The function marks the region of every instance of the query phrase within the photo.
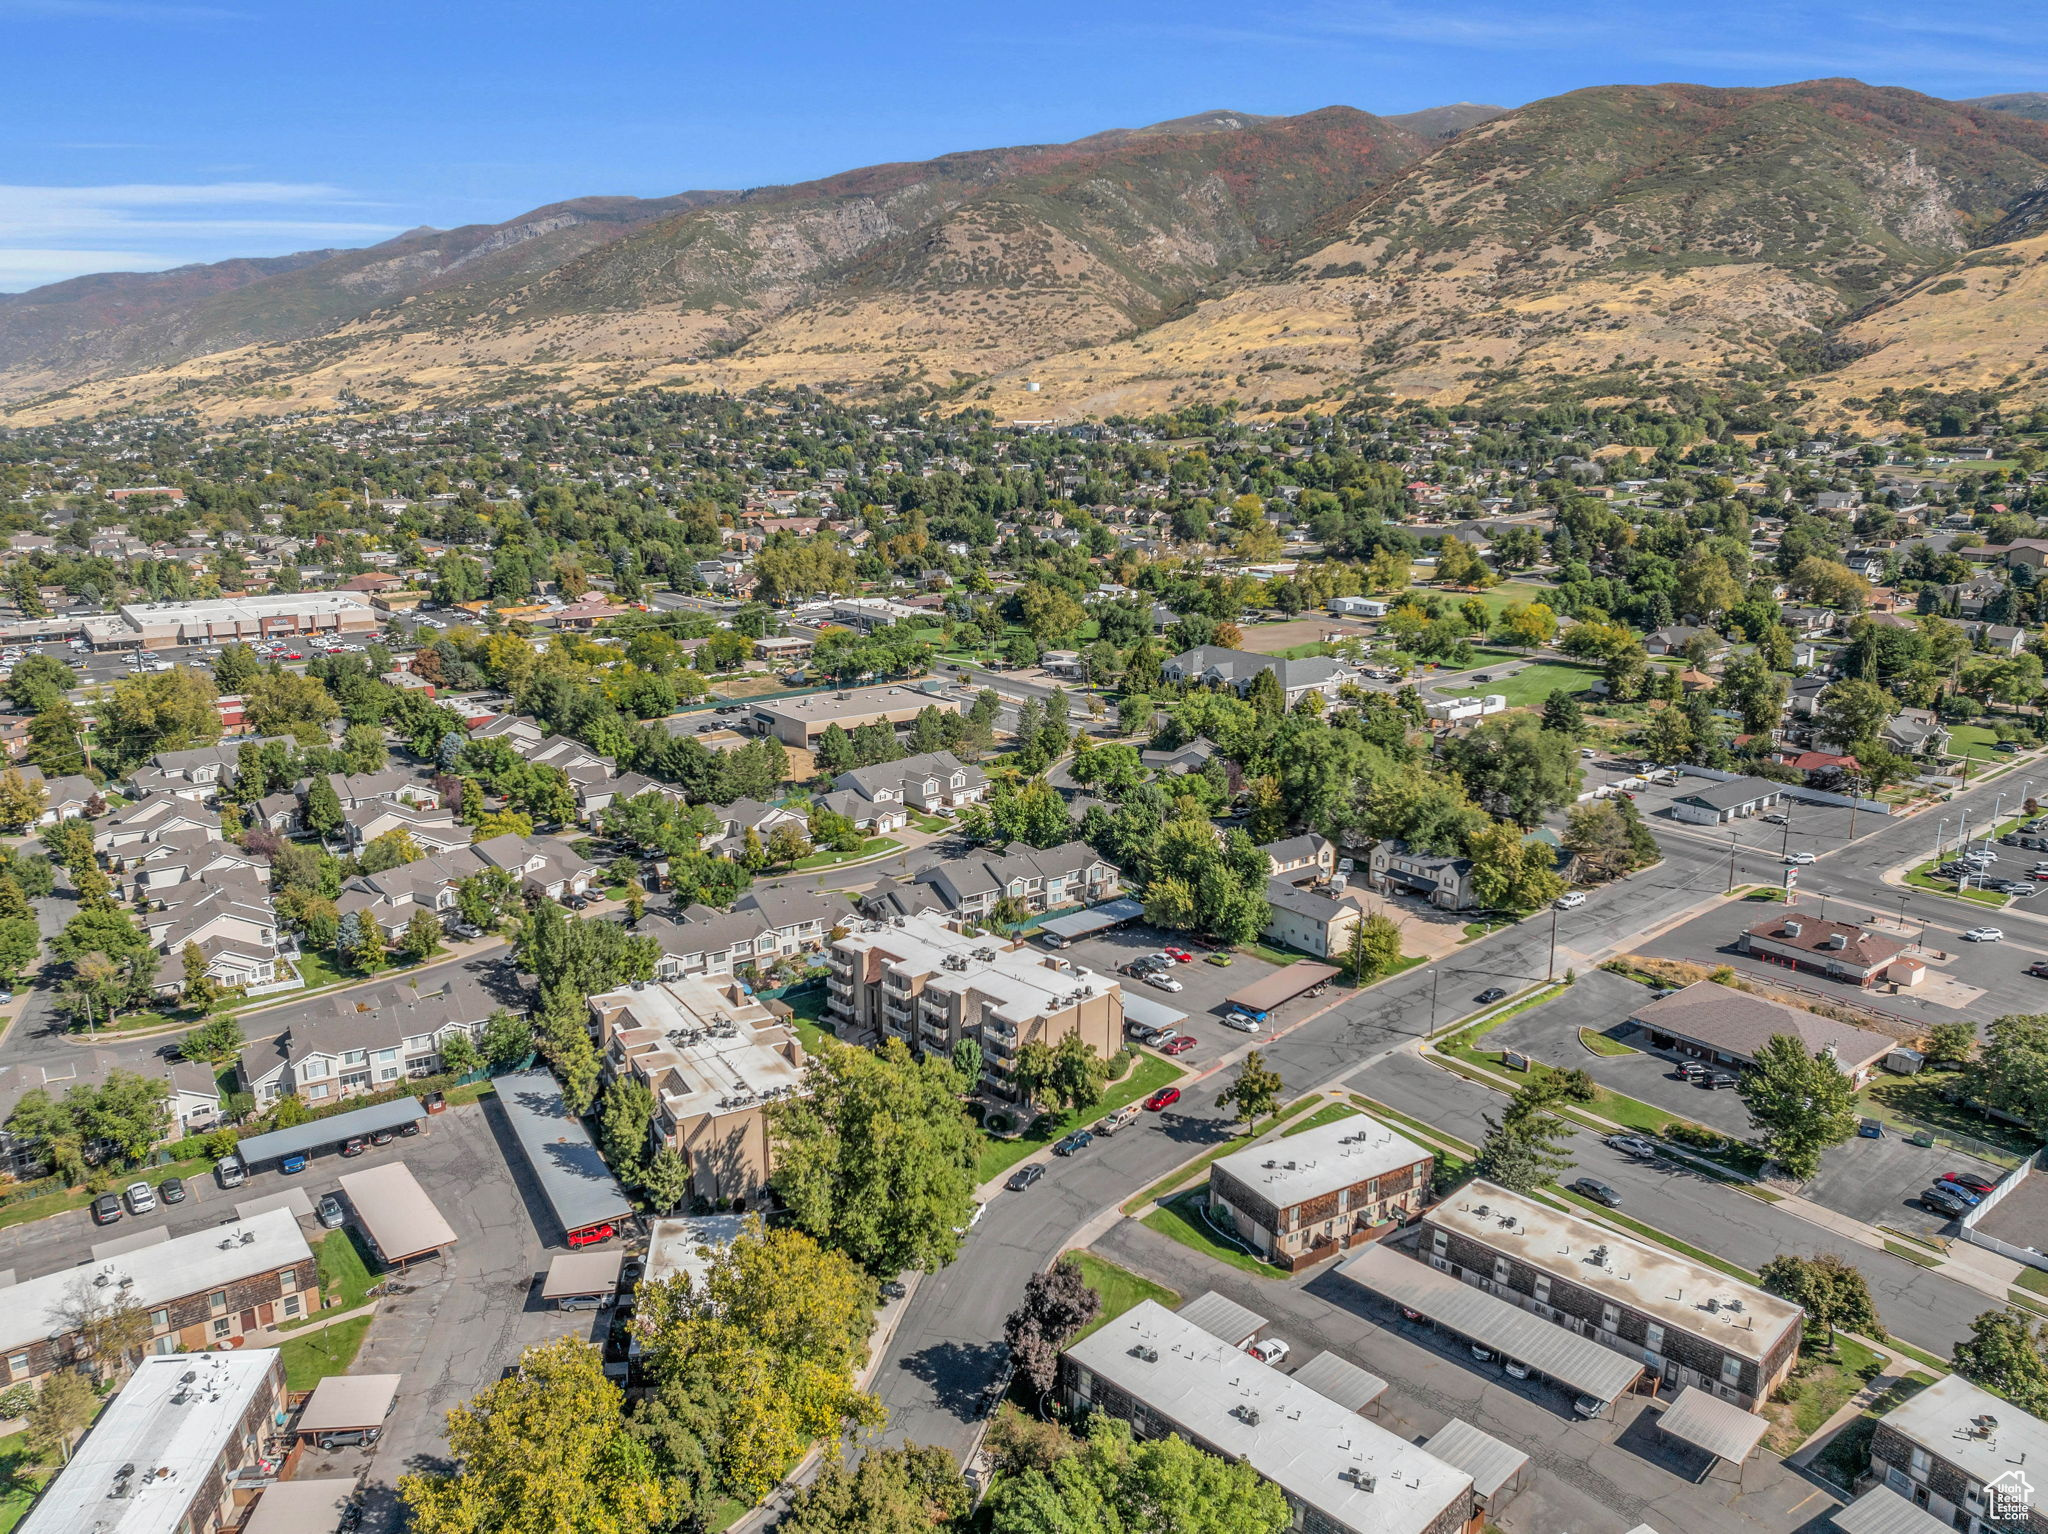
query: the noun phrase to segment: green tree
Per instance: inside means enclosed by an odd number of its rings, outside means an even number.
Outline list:
[[[1548,1072],[1518,1087],[1500,1117],[1485,1116],[1488,1130],[1473,1168],[1479,1176],[1519,1192],[1533,1192],[1574,1162],[1560,1149],[1573,1131],[1568,1123],[1552,1111],[1561,1100],[1590,1100],[1593,1086],[1583,1073]]]
[[[1546,699],[1541,712],[1540,724],[1543,729],[1564,735],[1575,742],[1584,730],[1584,711],[1570,692],[1561,689],[1552,691]]]
[[[1888,720],[1898,711],[1899,704],[1888,692],[1873,683],[1850,679],[1833,682],[1822,692],[1818,701],[1818,722],[1822,736],[1830,742],[1854,749],[1875,740]]]
[[[853,744],[847,731],[836,722],[829,725],[813,747],[813,763],[817,772],[827,778],[834,778],[856,766]]]
[[[1794,1177],[1803,1180],[1815,1175],[1825,1150],[1854,1136],[1857,1124],[1853,1086],[1830,1054],[1808,1054],[1797,1037],[1773,1035],[1756,1054],[1754,1067],[1742,1073],[1738,1088],[1766,1152]]]
[[[262,662],[246,644],[234,643],[224,647],[213,667],[213,678],[222,695],[241,695],[249,685],[262,671]]]
[[[1952,1363],[1956,1373],[2036,1416],[2048,1416],[2048,1326],[2011,1308],[1985,1311],[1971,1322],[1971,1337],[1954,1344]]]
[[[39,1454],[58,1453],[61,1462],[67,1463],[70,1449],[76,1438],[94,1419],[102,1402],[86,1374],[70,1370],[60,1370],[44,1378],[28,1412],[28,1441]]]
[[[1041,1395],[1053,1388],[1059,1353],[1100,1313],[1101,1296],[1088,1285],[1078,1262],[1068,1253],[1027,1279],[1022,1302],[1006,1318],[1004,1330],[1013,1367]]]
[[[26,779],[19,769],[10,766],[0,773],[0,829],[17,832],[27,829],[44,810],[48,802],[48,792],[42,783]]]
[[[875,1051],[825,1045],[805,1066],[808,1094],[771,1102],[766,1109],[775,1167],[772,1180],[800,1228],[879,1275],[915,1268],[932,1272],[952,1259],[959,1246],[955,1228],[965,1226],[973,1210],[972,1131],[956,1097],[957,1079],[948,1062],[936,1056],[916,1061],[901,1040],[891,1039]]]
[[[332,835],[342,825],[343,813],[338,794],[328,777],[323,774],[314,776],[307,790],[304,808],[304,822],[307,828],[324,837]]]
[[[1246,1462],[1218,1457],[1173,1435],[1138,1443],[1123,1421],[1098,1412],[1087,1420],[1084,1443],[1046,1469],[1031,1468],[995,1484],[984,1505],[990,1534],[1113,1534],[1150,1529],[1182,1534],[1281,1534],[1294,1520],[1284,1493]]]
[[[188,943],[180,950],[183,979],[182,998],[186,1006],[204,1016],[216,1007],[225,993],[225,987],[209,973],[207,956],[196,944]]]
[[[33,918],[0,919],[0,981],[11,987],[16,985],[36,967],[41,947],[40,927]]]
[[[183,1058],[218,1066],[234,1058],[244,1046],[244,1036],[239,1023],[231,1016],[211,1020],[185,1034],[179,1041],[179,1052]]]
[[[766,848],[767,863],[772,866],[787,867],[812,854],[812,844],[802,827],[793,822],[784,821],[772,828]]]
[[[399,951],[407,958],[421,963],[431,956],[439,945],[442,930],[430,910],[416,910],[408,922],[398,943]]]
[[[1833,1347],[1837,1329],[1846,1329],[1881,1343],[1887,1336],[1863,1274],[1836,1253],[1822,1253],[1810,1258],[1783,1252],[1758,1269],[1759,1282],[1764,1289],[1803,1307],[1809,1326],[1826,1329],[1829,1348]]]
[[[456,1032],[448,1035],[441,1043],[439,1051],[439,1066],[442,1071],[457,1077],[466,1076],[482,1068],[486,1060],[478,1044],[467,1034]]]
[[[1922,1047],[1928,1064],[1935,1067],[1960,1068],[1968,1064],[1977,1049],[1977,1034],[1975,1025],[1965,1021],[1937,1023],[1930,1028]]]
[[[349,912],[342,916],[337,928],[336,945],[337,956],[345,963],[364,973],[372,973],[382,968],[388,957],[385,933],[376,920],[362,912]]]
[[[516,1371],[447,1414],[449,1470],[402,1475],[398,1490],[418,1534],[560,1534],[569,1530],[603,1534],[636,1534],[669,1526],[685,1509],[681,1488],[662,1474],[650,1448],[624,1429],[622,1393],[604,1375],[600,1351],[572,1337],[526,1349]]]
[[[35,714],[64,703],[67,694],[77,685],[76,673],[61,660],[41,653],[31,653],[15,665],[5,684],[6,695],[19,713]]]
[[[967,1512],[971,1499],[967,1483],[951,1454],[944,1449],[907,1444],[901,1447],[868,1447],[853,1467],[828,1462],[811,1484],[796,1494],[787,1513],[776,1524],[779,1534],[921,1534],[952,1529]]]
[[[1248,1128],[1255,1128],[1259,1119],[1276,1111],[1285,1086],[1278,1072],[1268,1067],[1259,1051],[1253,1049],[1245,1055],[1231,1084],[1216,1099],[1218,1106],[1233,1107],[1235,1119],[1246,1124]]]
[[[691,1176],[688,1162],[672,1147],[664,1145],[653,1155],[642,1174],[641,1191],[648,1201],[650,1208],[657,1213],[666,1213],[675,1209],[690,1194]]]
[[[2037,1014],[2010,1014],[1995,1019],[1985,1029],[1985,1041],[1973,1064],[1965,1068],[1963,1080],[1969,1095],[1991,1108],[2014,1115],[2038,1134],[2048,1132],[2048,1016]]]
[[[86,759],[83,747],[84,720],[77,710],[61,701],[37,713],[28,725],[28,744],[24,760],[42,769],[48,778],[80,774],[86,771]]]
[[[223,730],[216,705],[217,693],[210,675],[186,668],[174,668],[168,671],[142,674],[118,680],[99,705],[97,734],[102,744],[103,766],[111,772],[124,770],[156,753],[188,749],[217,740]]]
[[[478,1043],[487,1064],[494,1069],[502,1070],[517,1065],[531,1053],[533,1040],[531,1026],[525,1019],[517,1017],[504,1007],[495,1008],[487,1019],[478,1038]]]
[[[1362,986],[1391,972],[1402,958],[1400,929],[1397,924],[1383,913],[1376,912],[1363,918],[1354,925],[1345,955],[1345,962],[1355,984]]]
[[[628,1074],[615,1077],[603,1091],[598,1121],[599,1137],[607,1160],[615,1174],[629,1187],[638,1185],[650,1156],[650,1135],[655,1105],[651,1089],[636,1076]]]

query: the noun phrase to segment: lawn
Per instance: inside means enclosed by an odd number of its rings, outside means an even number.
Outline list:
[[[1111,1084],[1100,1101],[1078,1112],[1042,1115],[1033,1126],[1017,1138],[998,1138],[980,1131],[981,1144],[975,1164],[976,1185],[992,1179],[1073,1130],[1091,1125],[1102,1117],[1182,1078],[1184,1071],[1164,1058],[1142,1053],[1122,1081]]]
[[[288,1390],[309,1392],[323,1378],[346,1373],[351,1366],[373,1318],[366,1315],[287,1339],[280,1346]]]
[[[346,1310],[362,1304],[379,1279],[372,1271],[368,1256],[352,1229],[346,1227],[326,1233],[316,1245],[323,1309]],[[296,1321],[280,1322],[280,1330],[290,1330],[302,1327],[317,1317],[317,1313]]]
[[[1085,1251],[1072,1254],[1089,1287],[1099,1295],[1102,1303],[1097,1318],[1072,1340],[1079,1341],[1145,1300],[1152,1300],[1169,1309],[1177,1308],[1182,1298],[1179,1293]]]
[[[1953,754],[1981,761],[1999,761],[2007,754],[1996,752],[1990,748],[1996,739],[1994,731],[1983,726],[1966,724],[1952,727],[1950,749]]]
[[[1262,1261],[1217,1231],[1209,1222],[1203,1209],[1206,1189],[1196,1189],[1178,1196],[1146,1216],[1141,1223],[1205,1255],[1261,1277],[1283,1277],[1282,1271]]]
[[[1557,593],[1549,588],[1513,581],[1509,581],[1476,593],[1439,585],[1418,586],[1400,595],[1418,597],[1431,593],[1440,595],[1454,608],[1475,596],[1487,606],[1491,615],[1496,618],[1505,607],[1513,604],[1557,600]]]
[[[1934,876],[1931,871],[1937,865],[1931,860],[1907,872],[1905,882],[1912,886],[1994,907],[2002,907],[2010,903],[2006,895],[1980,889],[1958,891],[1952,881]]]
[[[38,1457],[29,1450],[27,1429],[23,1429],[0,1439],[0,1534],[15,1527],[26,1515],[44,1478],[38,1471]]]
[[[815,853],[793,863],[788,871],[801,872],[827,868],[883,854],[897,848],[901,845],[894,837],[867,838],[859,849],[849,852],[831,852]]]
[[[1281,1139],[1348,1118],[1360,1115],[1360,1110],[1347,1104],[1333,1102],[1283,1131]]]
[[[1578,1031],[1579,1040],[1586,1048],[1595,1054],[1606,1057],[1618,1056],[1640,1052],[1630,1045],[1589,1028],[1581,1027]]]
[[[1576,693],[1584,690],[1604,675],[1599,669],[1563,663],[1539,662],[1494,682],[1441,689],[1443,697],[1467,697],[1497,694],[1504,696],[1510,708],[1540,707],[1554,690]]]
[[[1979,1153],[2010,1166],[2041,1149],[2041,1142],[2018,1126],[2007,1124],[1977,1112],[1965,1103],[1949,1101],[1941,1092],[1959,1079],[1954,1073],[1930,1071],[1907,1077],[1887,1077],[1874,1082],[1862,1095],[1862,1110],[1906,1129],[1926,1128],[1937,1134],[1981,1145]]]
[[[1817,1346],[1803,1348],[1801,1360],[1762,1413],[1774,1423],[1763,1442],[1770,1453],[1785,1455],[1794,1451],[1884,1367],[1883,1357],[1849,1337],[1838,1335],[1832,1353]]]
[[[2048,1272],[2028,1266],[2023,1266],[2014,1281],[2021,1288],[2035,1294],[2048,1295]]]
[[[1934,1382],[1931,1376],[1915,1371],[1893,1380],[1862,1412],[1839,1429],[1809,1463],[1810,1468],[1847,1490],[1869,1469],[1870,1444],[1879,1419]]]

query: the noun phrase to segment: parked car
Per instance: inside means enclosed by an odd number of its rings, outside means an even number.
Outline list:
[[[1559,897],[1555,903],[1561,909],[1573,909],[1584,904],[1586,897],[1584,893],[1579,891],[1569,891]]]
[[[572,1248],[579,1248],[598,1244],[613,1237],[617,1232],[615,1226],[608,1221],[600,1225],[570,1232],[567,1237],[567,1244]]]
[[[1020,1167],[1007,1180],[1005,1186],[1009,1191],[1021,1191],[1027,1189],[1044,1175],[1045,1167],[1043,1163],[1032,1162]]]
[[[1864,1117],[1859,1120],[1857,1131],[1857,1137],[1877,1139],[1884,1138],[1885,1134],[1883,1124],[1874,1118]]]
[[[1145,984],[1164,991],[1177,993],[1184,988],[1183,982],[1168,975],[1156,972],[1148,972],[1142,978]]]
[[[1161,1054],[1176,1057],[1195,1048],[1196,1041],[1191,1035],[1180,1035],[1161,1046]]]
[[[1209,953],[1205,957],[1203,962],[1220,967],[1229,967],[1235,962],[1232,955],[1221,953]]]
[[[1477,1004],[1484,1005],[1503,999],[1508,993],[1503,987],[1487,987],[1473,999]]]
[[[1151,1111],[1160,1111],[1180,1100],[1181,1090],[1176,1087],[1169,1086],[1160,1089],[1144,1100],[1144,1107]]]
[[[1682,1061],[1675,1067],[1674,1074],[1679,1078],[1685,1080],[1693,1080],[1708,1074],[1708,1068],[1696,1061]]]
[[[303,1153],[294,1153],[283,1158],[280,1164],[280,1172],[287,1175],[297,1174],[304,1171],[308,1164],[308,1157]]]
[[[1953,1185],[1981,1198],[1994,1190],[1996,1183],[1978,1174],[1963,1172],[1947,1172],[1942,1174],[1938,1181],[1944,1184]]]
[[[1064,1157],[1074,1155],[1093,1143],[1095,1137],[1091,1130],[1082,1129],[1074,1132],[1055,1143],[1052,1149],[1054,1155]]]
[[[108,1225],[116,1222],[122,1217],[123,1207],[119,1196],[109,1193],[96,1198],[91,1207],[91,1215],[94,1222],[101,1225]]]
[[[336,1195],[328,1194],[321,1197],[316,1206],[316,1217],[321,1225],[330,1230],[339,1228],[345,1221],[345,1212],[341,1203]]]
[[[1177,963],[1184,964],[1194,962],[1194,955],[1186,949],[1169,947],[1163,951]]]
[[[1709,1074],[1702,1084],[1711,1090],[1736,1089],[1740,1084],[1739,1077],[1733,1073],[1716,1071]]]
[[[1232,1010],[1221,1018],[1224,1025],[1236,1031],[1255,1034],[1261,1030],[1261,1023],[1255,1018],[1239,1010]]]
[[[148,1183],[139,1181],[128,1186],[124,1192],[125,1201],[130,1213],[140,1215],[155,1211],[157,1207],[157,1198],[154,1190]]]
[[[183,1178],[175,1176],[166,1178],[158,1184],[157,1190],[160,1201],[167,1206],[183,1203],[186,1199],[187,1193]]]
[[[1617,1208],[1621,1203],[1620,1195],[1609,1185],[1589,1177],[1582,1177],[1569,1184],[1571,1190],[1606,1207]]]
[[[231,1155],[219,1160],[216,1165],[216,1175],[222,1189],[232,1189],[241,1186],[246,1180],[246,1169],[236,1156]]]
[[[1626,1134],[1609,1135],[1604,1142],[1611,1148],[1633,1157],[1644,1158],[1653,1157],[1659,1154],[1654,1144],[1640,1137]]]
[[[1246,1350],[1251,1357],[1267,1364],[1277,1365],[1289,1355],[1290,1347],[1284,1340],[1277,1337],[1269,1337],[1252,1343]]]
[[[347,1140],[342,1146],[339,1153],[342,1157],[349,1158],[363,1154],[369,1146],[362,1136],[355,1136]]]
[[[370,1137],[370,1144],[374,1147],[379,1147],[391,1144],[396,1136],[396,1131],[391,1129],[385,1129],[374,1132]]]
[[[1789,817],[1779,812],[1770,812],[1762,816],[1761,820],[1766,824],[1779,825],[1785,825],[1789,823]]]
[[[1531,1371],[1530,1366],[1517,1360],[1509,1359],[1503,1362],[1504,1371],[1511,1377],[1521,1380],[1526,1380],[1530,1377]]]
[[[1970,1207],[1956,1192],[1946,1185],[1936,1185],[1923,1191],[1918,1200],[1923,1207],[1937,1214],[1948,1216],[1960,1216]]]
[[[1968,930],[1963,935],[1964,940],[1974,942],[2001,942],[2004,935],[2000,928],[1989,926],[1980,926]]]

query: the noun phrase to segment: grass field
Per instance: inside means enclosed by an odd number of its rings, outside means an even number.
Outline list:
[[[1879,1419],[1934,1382],[1932,1376],[1915,1371],[1894,1379],[1860,1414],[1842,1427],[1810,1462],[1810,1468],[1844,1488],[1850,1488],[1869,1468],[1870,1444]]]
[[[1803,1443],[1884,1366],[1882,1356],[1852,1339],[1838,1334],[1832,1354],[1821,1347],[1805,1348],[1792,1378],[1779,1391],[1790,1399],[1767,1403],[1761,1412],[1774,1423],[1763,1442],[1769,1451],[1780,1455],[1789,1454]]]
[[[1145,1300],[1152,1300],[1169,1309],[1177,1308],[1183,1298],[1175,1291],[1088,1252],[1072,1253],[1088,1285],[1101,1297],[1102,1307],[1096,1319],[1080,1332],[1074,1340],[1084,1338]]]
[[[352,1364],[373,1318],[366,1315],[285,1340],[280,1349],[286,1373],[287,1388],[293,1391],[309,1391],[324,1378],[346,1373]]]
[[[1089,1126],[1104,1116],[1180,1079],[1185,1073],[1167,1059],[1144,1053],[1122,1081],[1111,1084],[1099,1102],[1079,1112],[1042,1116],[1032,1128],[1013,1140],[983,1134],[974,1172],[976,1184],[988,1181],[1075,1129]]]
[[[1968,724],[1952,727],[1950,749],[1954,754],[1982,761],[2002,760],[2005,754],[1990,749],[1996,737],[1992,730],[1981,725]]]
[[[1442,696],[1463,697],[1496,694],[1505,696],[1511,708],[1540,707],[1553,691],[1580,692],[1603,675],[1597,669],[1562,663],[1538,662],[1504,679],[1493,682],[1442,689]]]
[[[364,1303],[369,1291],[379,1280],[372,1271],[366,1254],[352,1230],[346,1227],[326,1233],[316,1245],[315,1251],[318,1264],[323,1309],[345,1310]],[[317,1313],[296,1320],[279,1322],[279,1330],[297,1330],[317,1318]]]
[[[1296,1134],[1350,1117],[1360,1116],[1360,1110],[1343,1103],[1333,1102],[1283,1131],[1281,1138],[1285,1138]]]
[[[38,1457],[29,1449],[27,1429],[0,1438],[0,1534],[13,1529],[26,1515],[44,1478],[38,1466]]]
[[[1264,1262],[1220,1236],[1209,1223],[1203,1210],[1205,1190],[1199,1188],[1178,1196],[1144,1218],[1144,1225],[1205,1255],[1261,1277],[1281,1277],[1283,1271]]]
[[[1594,1054],[1610,1057],[1640,1052],[1630,1045],[1588,1028],[1580,1028],[1578,1035],[1581,1043]]]
[[[1454,606],[1474,596],[1486,604],[1491,615],[1496,618],[1505,607],[1518,603],[1554,600],[1556,594],[1547,588],[1516,581],[1508,581],[1478,593],[1462,591],[1438,585],[1418,585],[1402,595],[1422,595],[1434,593],[1443,597]]]

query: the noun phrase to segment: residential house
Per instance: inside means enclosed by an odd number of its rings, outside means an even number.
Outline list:
[[[1471,887],[1472,862],[1464,857],[1411,850],[1403,840],[1387,840],[1377,843],[1370,853],[1366,873],[1369,887],[1381,893],[1402,893],[1416,895],[1441,909],[1467,910],[1477,903]]]
[[[999,901],[1008,898],[1034,914],[1113,898],[1122,892],[1121,871],[1084,842],[1074,841],[1043,850],[1011,842],[1001,853],[975,853],[939,861],[915,874],[910,882],[932,892],[937,908],[968,921],[987,921]],[[879,903],[871,894],[869,908],[882,915],[889,891],[885,890]],[[890,904],[887,915],[901,909]]]
[[[841,773],[834,780],[834,789],[853,794],[872,805],[896,804],[927,813],[952,812],[984,801],[989,780],[979,767],[962,764],[951,751],[938,751]]]
[[[1727,650],[1726,642],[1713,630],[1696,626],[1676,625],[1658,629],[1647,635],[1644,641],[1644,649],[1651,655],[1675,655],[1683,652],[1696,640],[1704,640],[1708,647],[1705,659],[1711,659]]]
[[[1289,708],[1313,691],[1334,701],[1342,683],[1353,675],[1342,663],[1324,656],[1293,660],[1211,646],[1201,646],[1170,658],[1162,664],[1161,674],[1164,681],[1231,688],[1241,697],[1248,693],[1256,677],[1263,672],[1273,672]]]
[[[1267,856],[1271,875],[1281,877],[1305,872],[1327,879],[1337,872],[1338,853],[1335,844],[1323,836],[1312,832],[1261,846],[1257,849]]]
[[[1333,894],[1311,888],[1307,882],[1297,884],[1279,876],[1267,880],[1266,893],[1268,917],[1261,934],[1268,939],[1324,959],[1345,954],[1364,912],[1358,898],[1349,894]]]

